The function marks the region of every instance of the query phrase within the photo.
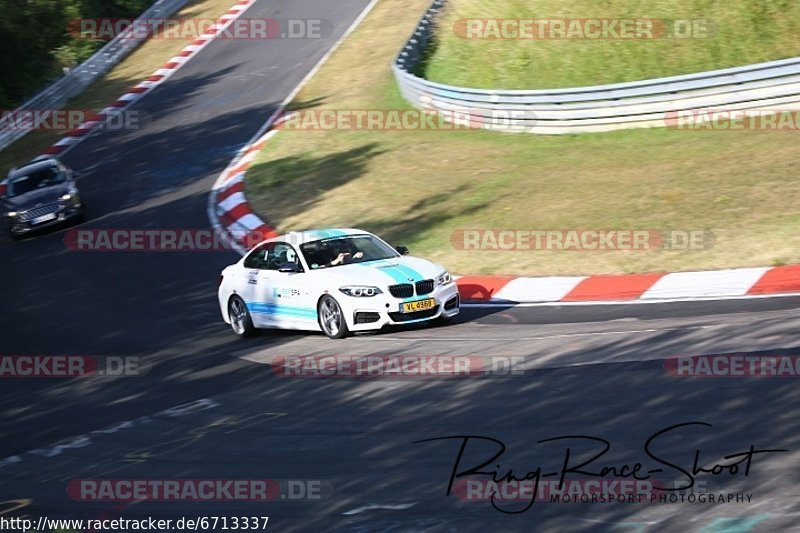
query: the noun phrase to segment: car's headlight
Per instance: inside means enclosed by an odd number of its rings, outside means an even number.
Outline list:
[[[73,193],[66,193],[62,195],[60,199],[63,201],[67,201],[71,199],[73,195],[71,194]]]
[[[383,293],[379,288],[371,286],[346,286],[339,289],[339,291],[349,296],[358,297],[370,297],[375,296]]]
[[[446,285],[452,282],[452,277],[448,271],[444,271],[444,272],[440,274],[437,278],[437,283],[440,285]]]
[[[16,211],[8,211],[7,214],[8,217],[16,217],[19,213]]]

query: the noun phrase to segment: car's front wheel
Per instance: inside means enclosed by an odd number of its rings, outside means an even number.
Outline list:
[[[323,332],[331,339],[340,339],[345,337],[349,332],[343,312],[337,301],[331,295],[325,295],[320,301],[318,305],[318,322]]]
[[[255,331],[249,312],[244,301],[238,296],[234,295],[229,301],[228,307],[230,324],[235,334],[241,337],[246,337],[252,335]]]

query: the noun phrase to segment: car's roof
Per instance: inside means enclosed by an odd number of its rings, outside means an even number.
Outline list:
[[[51,167],[57,163],[56,159],[50,158],[28,164],[16,169],[9,173],[8,179],[12,179],[16,177],[25,175],[29,173]]]
[[[360,235],[369,234],[369,232],[363,230],[351,228],[329,228],[327,229],[316,229],[291,232],[280,236],[274,239],[289,242],[296,245],[300,245],[309,242],[323,239],[344,237],[352,235]]]

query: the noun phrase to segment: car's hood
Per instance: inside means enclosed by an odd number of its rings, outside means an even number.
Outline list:
[[[48,187],[31,191],[22,195],[11,197],[6,197],[5,202],[9,208],[20,211],[27,210],[33,208],[38,204],[44,204],[53,202],[58,200],[61,196],[69,191],[69,185],[66,183],[55,185]]]
[[[343,284],[347,283],[383,287],[405,283],[412,283],[427,279],[433,279],[445,270],[442,266],[433,263],[424,259],[410,256],[404,256],[396,258],[345,265],[320,269],[312,272],[325,276],[326,280],[336,281]]]

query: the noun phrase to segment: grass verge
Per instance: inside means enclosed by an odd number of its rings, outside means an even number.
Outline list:
[[[356,131],[339,129],[327,131],[285,130],[271,140],[248,173],[247,195],[255,209],[280,230],[320,227],[359,227],[376,232],[397,244],[408,244],[414,253],[440,262],[456,273],[541,275],[672,271],[800,263],[800,195],[796,175],[800,160],[796,132],[679,131],[659,129],[551,137],[481,131]],[[300,93],[292,107],[324,109],[395,109],[408,107],[396,89],[389,65],[429,1],[383,0]],[[477,228],[528,229],[606,229],[709,230],[716,236],[712,247],[689,252],[669,251],[626,252],[528,251],[510,252],[457,250],[450,241],[454,231]]]
[[[442,16],[435,49],[428,59],[424,71],[425,77],[434,81],[468,87],[522,89],[537,89],[580,86],[630,81],[697,72],[792,57],[800,55],[800,2],[785,0],[762,2],[751,0],[582,0],[451,0]],[[467,34],[465,26],[457,26],[457,22],[466,19],[509,19],[535,19],[586,18],[615,19],[654,19],[668,21],[663,24],[654,23],[652,35],[657,38],[662,27],[666,32],[675,27],[671,21],[679,20],[677,31],[692,38],[579,39],[504,39],[464,38]],[[488,23],[473,27],[472,36],[485,37],[512,35],[495,31]],[[690,19],[692,31],[687,30]]]

